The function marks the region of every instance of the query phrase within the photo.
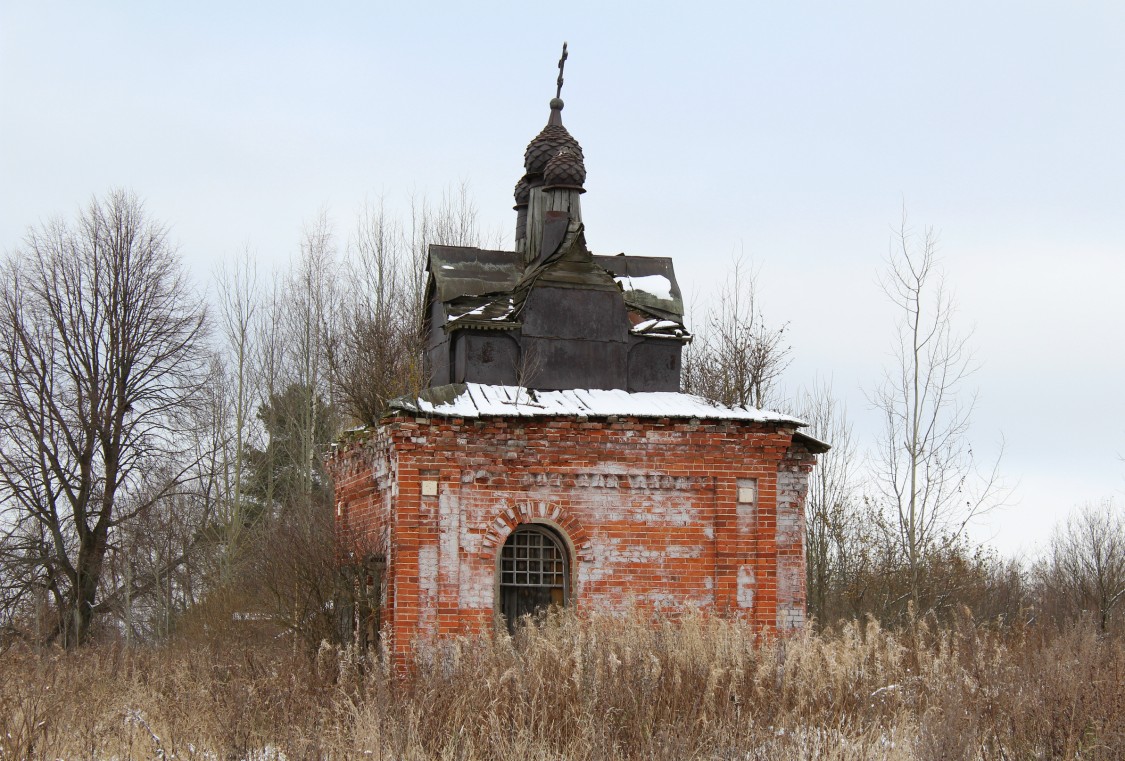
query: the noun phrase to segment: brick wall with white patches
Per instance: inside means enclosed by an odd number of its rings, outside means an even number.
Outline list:
[[[792,448],[786,455],[779,467],[777,479],[777,601],[777,629],[784,632],[803,628],[806,618],[806,559],[804,542],[805,530],[805,502],[808,485],[808,475],[815,462],[815,456],[802,448]]]
[[[788,423],[662,419],[550,417],[420,418],[400,416],[340,444],[329,460],[337,491],[337,538],[342,563],[372,552],[387,557],[383,629],[391,653],[408,658],[413,642],[447,634],[483,631],[497,624],[497,556],[507,537],[521,523],[540,522],[554,527],[566,540],[571,568],[570,601],[581,611],[622,611],[635,607],[671,614],[691,609],[744,618],[767,632],[803,626],[805,598],[803,510],[807,478],[816,457],[793,438],[794,426]]]

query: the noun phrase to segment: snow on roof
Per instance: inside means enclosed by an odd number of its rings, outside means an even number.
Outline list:
[[[661,300],[672,300],[672,284],[668,278],[659,274],[653,275],[635,276],[614,276],[614,280],[620,284],[625,291],[638,291],[650,294]]]
[[[670,338],[691,340],[692,336],[687,331],[682,324],[671,320],[647,319],[633,326],[630,332],[635,335],[657,338]]]
[[[393,401],[390,407],[406,411],[448,417],[476,418],[487,416],[553,416],[568,415],[601,417],[612,416],[717,419],[788,423],[803,427],[806,423],[798,418],[777,412],[746,407],[727,407],[694,395],[674,392],[630,392],[614,389],[581,389],[554,391],[533,390],[520,387],[468,383],[443,386],[425,390],[418,398],[402,397]]]
[[[513,297],[503,295],[493,300],[486,302],[472,309],[459,314],[455,312],[456,305],[451,305],[450,312],[447,322],[451,324],[466,318],[481,318],[495,322],[507,320],[515,311],[515,302]]]

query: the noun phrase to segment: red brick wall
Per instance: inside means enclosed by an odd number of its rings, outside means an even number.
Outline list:
[[[792,440],[792,426],[769,423],[637,419],[519,418],[454,419],[398,417],[360,439],[342,444],[329,462],[336,480],[338,537],[341,554],[385,553],[387,560],[384,624],[392,651],[405,656],[416,638],[482,630],[494,624],[497,553],[512,530],[522,522],[541,521],[557,528],[571,546],[571,600],[582,610],[622,610],[632,606],[668,612],[692,608],[747,618],[765,630],[788,629],[803,624],[805,598],[803,506],[807,477],[815,458]],[[739,485],[754,493],[754,502],[739,504]],[[437,495],[423,496],[423,482],[436,482]]]

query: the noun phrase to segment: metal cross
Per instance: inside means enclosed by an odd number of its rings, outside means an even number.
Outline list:
[[[567,51],[567,44],[564,40],[561,57],[558,63],[559,75],[557,81],[557,87],[556,98],[561,98],[561,90],[564,82],[563,73],[565,62],[568,56]]]

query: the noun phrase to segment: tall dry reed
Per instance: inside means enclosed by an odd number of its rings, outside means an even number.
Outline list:
[[[669,620],[558,615],[517,635],[455,639],[421,651],[406,678],[348,651],[324,646],[316,655],[294,654],[290,646],[240,647],[236,642],[180,643],[157,649],[92,648],[74,654],[11,648],[0,657],[0,759],[190,759],[612,759],[867,759],[1056,758],[1113,759],[1125,757],[1125,644],[1081,625],[1065,631],[1000,631],[964,618],[941,628],[920,619],[893,633],[872,623],[766,642],[742,625],[703,617]]]

